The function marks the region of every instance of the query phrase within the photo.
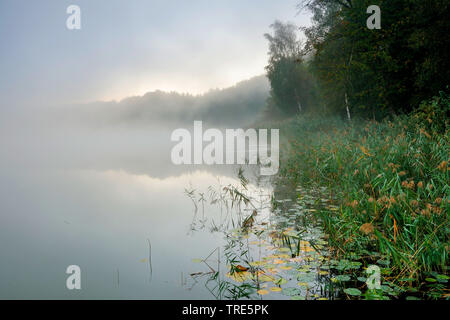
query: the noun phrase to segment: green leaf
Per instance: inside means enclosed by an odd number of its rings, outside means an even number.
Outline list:
[[[335,277],[337,280],[342,282],[349,281],[351,279],[350,276],[346,275],[339,275]]]
[[[301,294],[301,290],[297,288],[291,287],[287,287],[289,288],[284,288],[281,293],[287,296],[299,296]]]
[[[344,289],[344,292],[349,295],[356,296],[358,296],[362,294],[362,293],[359,289],[355,288],[346,288],[348,289]]]
[[[438,274],[435,276],[438,281],[444,283],[446,283],[450,278],[449,276],[440,274]]]
[[[357,280],[361,282],[366,282],[367,280],[367,278],[365,277],[358,277]]]

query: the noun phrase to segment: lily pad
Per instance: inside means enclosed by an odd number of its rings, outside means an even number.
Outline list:
[[[335,277],[336,279],[337,280],[342,282],[349,281],[351,279],[350,276],[346,275],[339,275]]]
[[[298,274],[297,279],[298,281],[303,282],[314,282],[316,275],[313,273],[308,273],[304,274]]]
[[[309,284],[305,282],[298,282],[298,285],[301,286],[305,287],[309,287]]]
[[[357,280],[361,282],[366,282],[367,280],[367,278],[365,277],[358,277]]]
[[[287,296],[297,296],[301,294],[301,290],[297,288],[291,287],[287,287],[282,290],[282,294],[286,295]]]
[[[344,289],[344,292],[349,295],[356,296],[358,296],[362,294],[362,293],[359,289],[355,288],[348,288]]]
[[[269,293],[269,291],[264,289],[260,289],[262,290],[258,290],[257,293],[260,295],[265,295]]]

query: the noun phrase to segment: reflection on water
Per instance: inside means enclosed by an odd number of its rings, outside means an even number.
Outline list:
[[[19,299],[77,298],[174,299],[208,299],[215,298],[202,286],[194,286],[190,291],[185,288],[186,271],[197,268],[191,257],[205,257],[214,248],[223,246],[225,241],[220,233],[192,233],[190,227],[193,219],[192,202],[185,194],[185,189],[191,184],[205,189],[218,183],[236,184],[236,168],[227,166],[205,167],[193,166],[187,167],[170,165],[170,126],[154,126],[146,128],[110,127],[97,128],[54,122],[36,117],[30,119],[3,119],[0,128],[0,144],[2,151],[0,162],[0,298]],[[81,266],[81,290],[66,290],[66,267],[73,264]],[[210,208],[207,215],[220,214],[220,208]]]
[[[110,127],[96,128],[46,122],[32,118],[16,126],[17,120],[0,126],[0,142],[3,153],[0,162],[0,253],[0,298],[17,299],[212,299],[269,297],[276,299],[312,297],[325,289],[317,277],[325,276],[318,266],[323,258],[321,236],[314,226],[301,230],[294,228],[305,211],[295,198],[291,203],[273,200],[271,181],[257,176],[258,167],[245,167],[244,174],[232,166],[175,166],[170,164],[170,126],[142,128]],[[81,269],[81,290],[66,290],[66,267],[77,264]]]
[[[324,299],[334,297],[337,292],[329,275],[328,253],[318,220],[311,216],[315,213],[316,197],[299,188],[294,199],[273,199],[271,189],[248,185],[242,175],[239,186],[222,186],[218,189],[209,189],[209,199],[205,199],[204,193],[196,193],[192,190],[186,193],[194,203],[194,219],[193,226],[197,225],[195,219],[199,203],[203,204],[207,202],[221,207],[221,215],[217,221],[210,221],[209,228],[210,232],[221,232],[227,242],[224,246],[215,248],[205,257],[193,259],[200,264],[196,271],[189,274],[189,281],[185,281],[185,285],[191,288],[202,283],[216,299],[291,299],[295,300],[316,299]],[[208,229],[202,219],[198,219],[201,230]]]
[[[200,184],[209,185],[215,182],[216,177],[203,171],[162,180],[140,175],[133,175],[118,171],[78,171],[68,172],[28,174],[19,181],[17,175],[10,179],[8,189],[2,187],[2,220],[0,236],[1,264],[1,298],[209,298],[209,294],[197,288],[189,294],[181,287],[180,274],[192,264],[191,256],[202,256],[212,244],[219,246],[223,241],[218,235],[208,234],[189,235],[189,226],[192,218],[189,200],[183,195],[184,187],[193,181]],[[80,265],[82,272],[82,291],[72,291],[65,289],[66,267],[72,264]],[[152,278],[149,273],[149,247],[147,238],[151,241]]]

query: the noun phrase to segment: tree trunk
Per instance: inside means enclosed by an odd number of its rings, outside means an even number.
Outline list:
[[[348,103],[347,92],[345,92],[345,100],[347,115],[348,120],[351,121],[351,117]]]
[[[294,89],[295,91],[296,101],[297,99],[297,105],[300,113],[302,112],[302,108],[301,103],[299,99],[299,97],[296,89]]]

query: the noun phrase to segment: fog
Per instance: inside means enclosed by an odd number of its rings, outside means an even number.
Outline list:
[[[270,87],[267,78],[262,75],[240,82],[229,88],[211,90],[204,94],[198,95],[182,94],[175,92],[152,91],[142,96],[129,97],[118,101],[98,102],[70,105],[63,108],[59,107],[52,108],[48,110],[58,121],[67,122],[76,122],[88,126],[101,127],[108,126],[147,127],[154,126],[161,122],[175,124],[181,124],[196,120],[202,120],[212,125],[224,127],[229,126],[248,126],[258,121],[269,94]]]
[[[0,143],[2,154],[0,161],[0,250],[1,254],[0,298],[27,298],[36,299],[59,298],[213,298],[200,287],[191,292],[181,287],[177,280],[181,274],[198,271],[191,260],[206,255],[222,242],[222,238],[216,234],[203,233],[187,236],[192,218],[193,205],[183,191],[190,186],[202,190],[219,183],[235,183],[237,166],[176,166],[171,163],[170,151],[174,144],[170,139],[171,132],[180,126],[192,130],[193,120],[203,120],[206,126],[236,128],[252,124],[267,95],[267,80],[261,76],[228,89],[212,91],[202,96],[185,96],[179,94],[158,92],[114,102],[64,106],[57,110],[53,108],[40,108],[33,113],[18,111],[3,112],[0,129]],[[80,265],[83,276],[83,289],[77,293],[65,289],[65,269],[70,264]],[[153,256],[153,277],[150,283],[148,265],[139,261],[148,255],[147,239],[152,240]],[[183,101],[190,101],[192,108],[182,109]]]

